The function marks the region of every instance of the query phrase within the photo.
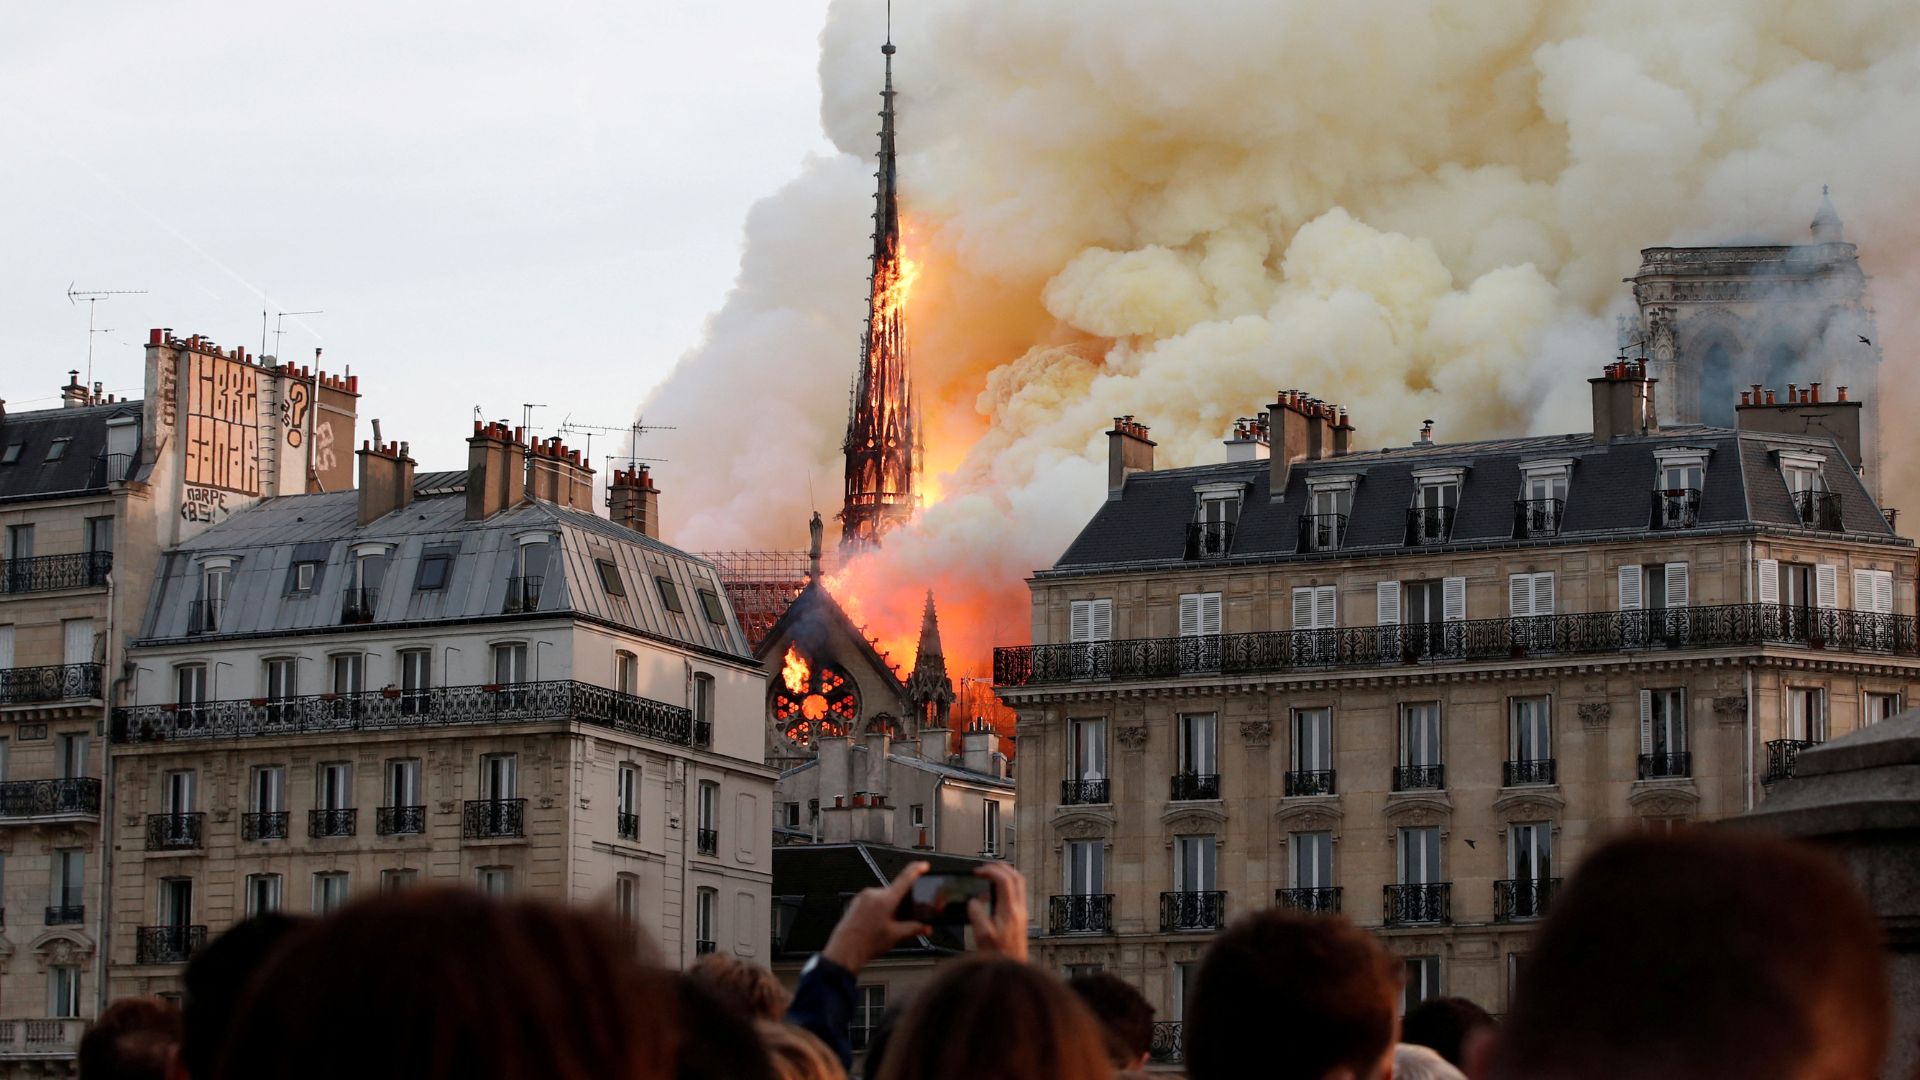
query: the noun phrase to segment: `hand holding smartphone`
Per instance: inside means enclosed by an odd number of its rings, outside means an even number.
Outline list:
[[[969,902],[976,897],[985,899],[989,915],[995,911],[997,900],[992,879],[970,874],[928,873],[915,880],[901,902],[895,916],[897,920],[939,926],[966,926],[969,922]]]

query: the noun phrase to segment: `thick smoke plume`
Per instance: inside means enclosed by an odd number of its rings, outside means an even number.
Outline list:
[[[1800,242],[1827,182],[1874,282],[1889,375],[1903,371],[1915,332],[1904,300],[1920,282],[1914,178],[1920,175],[1920,7],[1907,0],[1694,0],[1326,4],[1315,0],[1218,0],[1198,6],[1136,0],[922,0],[895,11],[906,245],[924,267],[910,307],[934,498],[916,527],[845,571],[840,590],[906,660],[924,586],[939,591],[950,657],[976,664],[990,643],[1027,640],[1026,574],[1051,563],[1104,496],[1104,430],[1116,414],[1151,423],[1163,466],[1215,461],[1229,424],[1295,386],[1351,407],[1359,447],[1408,443],[1428,416],[1443,440],[1578,429],[1587,423],[1584,377],[1614,352],[1613,313],[1626,310],[1639,248],[1669,243]],[[857,358],[878,108],[880,0],[838,2],[822,35],[823,120],[843,157],[814,162],[752,213],[739,285],[696,350],[648,402],[648,418],[679,427],[661,438],[670,538],[688,548],[800,547],[809,506],[838,508],[847,380]],[[1898,505],[1912,481],[1891,473],[1888,502]],[[1892,441],[1889,464],[1912,455]]]

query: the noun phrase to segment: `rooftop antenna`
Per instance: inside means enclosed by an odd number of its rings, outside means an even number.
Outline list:
[[[306,311],[276,312],[275,328],[273,333],[274,339],[274,356],[278,358],[282,337],[285,332],[283,328],[284,318],[291,316],[299,316],[324,314],[323,310],[310,310]],[[262,355],[266,355],[265,350],[265,311],[263,311],[263,332]]]
[[[537,408],[548,407],[544,404],[538,403],[522,403],[523,413],[523,422],[522,427],[529,438],[534,430],[531,420],[532,411]]]
[[[663,461],[667,459],[647,458],[637,455],[639,437],[646,432],[662,430],[675,430],[673,426],[645,425],[642,418],[638,418],[631,424],[620,427],[579,423],[572,422],[570,414],[556,429],[559,433],[578,433],[590,435],[594,433],[627,433],[629,437],[628,468],[633,470],[640,461]]]
[[[71,281],[66,295],[72,305],[81,300],[87,300],[89,305],[88,348],[87,352],[86,385],[92,385],[93,350],[94,335],[98,332],[111,332],[111,330],[95,331],[95,308],[99,300],[118,295],[136,295],[145,294],[148,290],[103,290],[83,291],[75,289],[75,283]]]

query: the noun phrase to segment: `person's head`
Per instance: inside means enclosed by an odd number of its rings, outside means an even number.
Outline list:
[[[702,956],[689,971],[689,975],[708,989],[717,998],[750,1019],[761,1020],[779,1020],[785,1013],[791,997],[768,968],[741,960],[728,954],[714,952]]]
[[[1492,1038],[1497,1025],[1487,1011],[1468,999],[1459,997],[1438,997],[1425,1000],[1407,1012],[1402,1022],[1401,1042],[1430,1048],[1454,1066],[1466,1069]]]
[[[774,1080],[844,1080],[845,1074],[837,1057],[820,1039],[804,1029],[773,1020],[761,1019],[756,1022],[755,1028],[769,1057]]]
[[[1732,829],[1700,828],[1620,839],[1591,854],[1560,893],[1530,950],[1496,1047],[1496,1075],[1541,1080],[1581,1080],[1630,1076],[1641,1080],[1734,1075],[1747,1080],[1837,1080],[1875,1076],[1887,1044],[1890,1016],[1880,928],[1844,871],[1823,853],[1793,842]]]
[[[767,1062],[747,1020],[732,1016],[692,982],[642,962],[631,931],[596,913],[528,901],[498,901],[467,890],[418,889],[355,903],[293,935],[254,980],[221,1053],[216,1076],[224,1080],[319,1080],[348,1075],[371,1080],[498,1080],[536,1075],[559,1080],[652,1080],[696,1076],[765,1078]]]
[[[310,920],[270,911],[241,921],[211,941],[193,956],[183,976],[182,1023],[178,1065],[193,1080],[209,1080],[214,1074],[220,1048],[251,980],[261,971],[274,952],[297,930]]]
[[[1099,1023],[1057,976],[1016,960],[986,956],[950,961],[916,996],[890,1043],[877,1080],[972,1080],[991,1076],[1003,1080],[1107,1080],[1113,1074]]]
[[[1151,1051],[1155,1010],[1138,990],[1123,979],[1110,973],[1101,972],[1071,978],[1067,984],[1102,1024],[1108,1039],[1110,1059],[1117,1069],[1132,1070],[1143,1067]]]
[[[1204,956],[1187,1001],[1183,1038],[1187,1071],[1192,1080],[1220,1080],[1255,1075],[1283,1080],[1372,1079],[1385,1072],[1397,1032],[1398,999],[1404,968],[1371,936],[1341,918],[1270,909],[1242,918],[1218,938]]]
[[[1467,1080],[1467,1075],[1431,1047],[1403,1042],[1393,1049],[1393,1080]]]
[[[154,998],[130,998],[114,1002],[89,1026],[78,1047],[78,1068],[88,1080],[163,1080],[181,1037],[180,1011],[167,1002]]]

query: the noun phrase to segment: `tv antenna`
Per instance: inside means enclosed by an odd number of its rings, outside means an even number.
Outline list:
[[[638,441],[645,432],[664,430],[675,430],[673,426],[647,425],[640,418],[625,426],[594,425],[572,422],[570,415],[555,429],[562,433],[580,433],[588,436],[587,455],[591,458],[591,439],[593,434],[626,433],[629,438],[629,449],[626,457],[629,469],[633,468],[641,461],[663,461],[667,459],[647,458],[638,455]],[[608,455],[608,461],[616,460],[619,455]]]
[[[274,343],[274,350],[272,354],[267,353],[267,326],[269,311],[262,309],[262,341],[260,349],[260,356],[274,355],[278,360],[282,337],[285,332],[283,328],[285,318],[291,316],[300,316],[324,314],[324,310],[284,311],[276,313],[273,333]]]
[[[92,386],[93,348],[95,333],[105,332],[110,333],[110,329],[97,331],[95,327],[95,308],[99,300],[121,295],[136,295],[145,294],[148,290],[101,290],[83,291],[75,289],[75,283],[71,281],[66,295],[72,305],[83,299],[89,303],[88,349],[87,353],[86,384]]]

